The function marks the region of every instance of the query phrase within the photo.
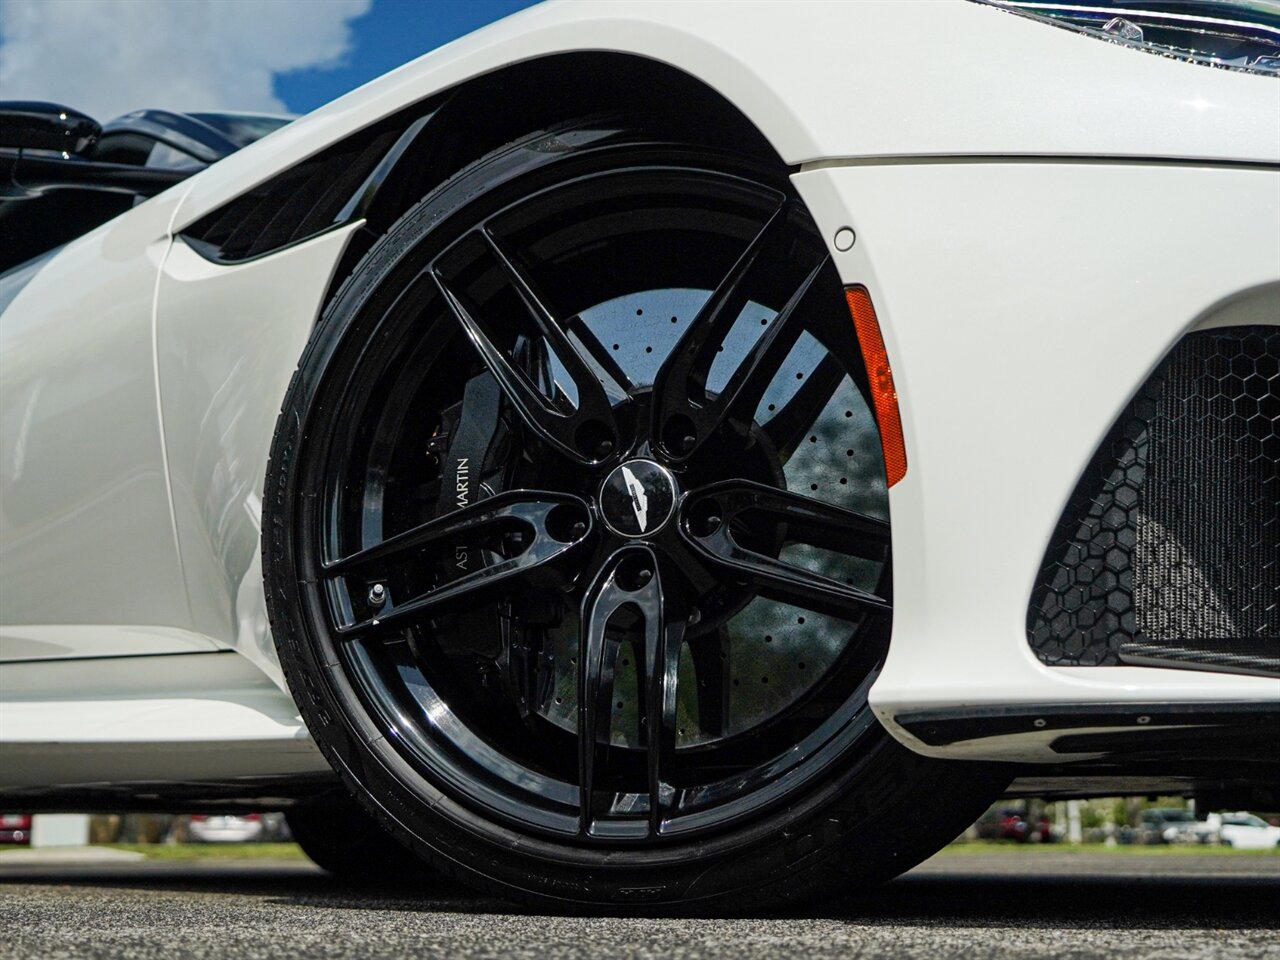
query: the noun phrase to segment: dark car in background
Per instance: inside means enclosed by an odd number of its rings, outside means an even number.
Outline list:
[[[0,844],[30,845],[32,816],[28,814],[0,814]]]
[[[994,840],[1010,840],[1018,842],[1052,842],[1054,838],[1051,821],[1042,813],[1036,817],[1028,811],[1014,807],[997,807],[989,810],[975,823],[979,839]]]

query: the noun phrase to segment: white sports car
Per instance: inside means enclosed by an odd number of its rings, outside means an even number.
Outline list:
[[[433,870],[540,907],[739,910],[858,887],[901,872],[942,846],[999,795],[1185,794],[1231,807],[1280,804],[1280,14],[1264,3],[709,2],[546,2],[415,61],[299,120],[188,114],[189,121],[246,133],[219,158],[199,157],[164,129],[105,129],[73,111],[23,103],[2,108],[0,235],[0,808],[285,810],[305,848],[336,870]]]

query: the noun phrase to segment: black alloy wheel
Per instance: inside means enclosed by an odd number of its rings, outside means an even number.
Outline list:
[[[931,766],[886,740],[866,699],[886,653],[892,612],[889,522],[883,468],[858,348],[837,275],[810,217],[782,174],[752,161],[596,124],[528,138],[474,163],[412,209],[356,269],[325,315],[289,392],[273,450],[264,546],[272,619],[285,668],[312,732],[356,793],[397,837],[445,868],[509,893],[564,903],[706,901],[780,880],[771,845],[815,836],[803,824],[841,822],[831,811],[894,801],[906,771]],[[892,867],[866,854],[861,875],[886,875],[931,851],[894,838]],[[796,894],[830,882],[826,855],[811,862]],[[971,803],[943,815],[942,832],[965,825]],[[894,775],[876,780],[874,766],[892,763]]]

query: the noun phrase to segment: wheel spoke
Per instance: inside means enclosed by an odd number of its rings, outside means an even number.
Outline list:
[[[815,281],[829,261],[825,258],[808,276],[734,371],[722,391],[713,397],[704,393],[702,402],[691,402],[686,414],[694,424],[693,443],[686,446],[674,462],[681,462],[693,456],[706,440],[718,430],[730,414],[736,412],[749,421],[783,363],[805,329],[806,307],[812,306],[814,291],[821,288]]]
[[[650,830],[653,835],[660,833],[668,791],[673,792],[662,780],[665,765],[674,757],[676,735],[677,689],[679,664],[687,620],[671,609],[672,599],[664,594],[657,574],[647,587],[643,608],[645,620],[644,663],[646,735]],[[654,571],[662,570],[658,564]]]
[[[729,660],[730,646],[718,630],[712,635],[702,637],[690,644],[691,659],[697,686],[698,719],[701,732],[715,736],[722,736],[728,728],[731,681],[731,672]]]
[[[718,428],[730,411],[739,410],[750,417],[790,351],[804,331],[805,308],[816,290],[821,288],[814,283],[829,261],[825,257],[810,273],[764,332],[732,375],[720,395],[702,407],[698,435],[704,439]]]
[[[566,321],[565,327],[569,334],[577,338],[586,354],[604,376],[601,380],[607,393],[612,397],[616,397],[620,400],[627,399],[630,392],[635,386],[614,358],[580,317],[576,315]]]
[[[671,617],[663,593],[658,558],[646,544],[620,548],[608,559],[584,598],[582,610],[582,640],[579,655],[579,782],[582,833],[591,833],[594,817],[594,798],[603,754],[607,754],[610,729],[612,695],[622,631],[609,628],[616,615],[625,611],[630,619],[640,621],[630,629],[643,639],[642,688],[646,734],[649,831],[656,834],[660,827],[664,803],[663,759],[673,756],[675,741],[676,689],[678,666],[685,625],[684,617]]]
[[[617,447],[618,435],[608,398],[594,373],[588,385],[576,374],[573,379],[578,390],[578,409],[568,413],[554,404],[493,340],[458,291],[438,268],[433,268],[432,275],[446,303],[474,345],[481,359],[528,430],[553,449],[577,463],[587,465],[598,463]],[[535,322],[555,350],[557,337],[546,332],[550,329],[557,331],[560,340],[569,344],[567,350],[557,350],[556,355],[571,372],[586,365],[576,350],[530,292],[525,302],[533,314],[537,303]],[[527,288],[511,279],[523,300]],[[573,360],[565,360],[571,352]],[[541,317],[547,328],[538,322]]]
[[[807,434],[846,375],[845,371],[834,355],[828,352],[807,377],[802,385],[773,417],[764,423],[762,427],[782,462],[786,463]]]
[[[604,566],[584,597],[581,615],[581,645],[578,658],[578,727],[579,751],[580,830],[584,835],[590,832],[594,817],[593,800],[596,776],[602,751],[598,742],[609,739],[612,695],[619,643],[608,635],[609,620],[630,600],[630,593],[621,589],[617,581],[622,558],[615,554]]]
[[[781,256],[772,256],[788,238],[789,203],[780,204],[704,305],[657,372],[654,385],[653,438],[672,462],[681,463],[693,455],[735,409],[754,414],[753,396],[757,403],[804,328],[805,307],[816,278],[826,264],[826,259],[813,268],[791,295],[773,322],[731,376],[724,390],[716,398],[707,394],[707,379],[719,348],[723,345],[753,290],[773,281]]]
[[[482,233],[494,257],[525,305],[538,330],[546,340],[573,380],[578,392],[578,408],[580,414],[613,423],[609,393],[598,374],[601,363],[592,364],[591,360],[603,357],[610,362],[610,367],[604,367],[604,372],[612,378],[614,371],[621,372],[596,341],[597,351],[589,351],[584,355],[554,317],[544,298],[538,293],[526,267],[511,253],[491,230],[486,228]],[[614,379],[615,393],[623,395],[629,383],[625,377],[620,380]],[[583,332],[594,341],[589,332],[579,321],[577,333],[580,340],[584,339]],[[565,327],[570,327],[579,319],[575,317],[566,322]]]
[[[551,355],[544,340],[524,340],[513,352],[514,366],[525,373],[534,385],[539,394],[543,396],[554,396],[557,386],[551,363]]]
[[[591,514],[586,502],[572,495],[540,491],[509,491],[409,529],[386,540],[324,565],[322,570],[335,588],[344,577],[361,584],[378,583],[384,590],[381,604],[353,596],[349,605],[355,615],[338,629],[340,636],[402,626],[407,622],[438,616],[489,597],[512,586],[517,579],[551,583],[565,575],[562,569],[591,534]],[[441,571],[456,572],[459,556],[481,558],[487,553],[493,562],[451,578],[424,592],[402,598],[392,597],[386,581],[391,575],[416,565],[442,576]]]
[[[739,539],[741,528],[751,529],[761,523],[780,533],[785,542],[806,544],[838,554],[881,561],[888,558],[889,526],[885,521],[749,481],[741,480],[715,484],[687,497],[681,507],[680,533],[696,553],[720,568],[757,586],[762,595],[811,610],[846,618],[868,613],[886,614],[892,609],[888,601],[871,593],[743,546]]]

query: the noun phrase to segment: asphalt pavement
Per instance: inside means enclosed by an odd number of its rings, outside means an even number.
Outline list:
[[[539,916],[452,889],[356,886],[333,879],[304,862],[115,862],[90,864],[0,865],[0,960],[89,957],[236,960],[320,958],[590,958],[733,958],[928,958],[1117,958],[1280,958],[1280,857],[1015,852],[943,854],[872,894],[763,918],[660,920]]]

